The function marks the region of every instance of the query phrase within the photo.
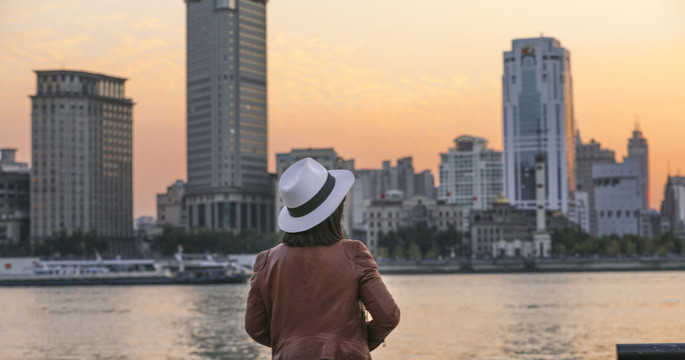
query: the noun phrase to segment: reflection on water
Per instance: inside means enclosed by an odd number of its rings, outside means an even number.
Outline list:
[[[243,331],[243,318],[248,285],[218,285],[211,286],[64,287],[54,288],[0,289],[0,297],[3,305],[0,309],[0,359],[90,359],[94,358],[111,359],[268,359],[270,353],[251,341]]]
[[[372,353],[375,360],[393,359],[615,359],[615,344],[637,342],[684,342],[682,331],[685,327],[685,273],[680,272],[631,273],[385,276],[385,280],[402,311],[402,321],[383,346]],[[0,359],[270,359],[270,350],[251,341],[243,331],[243,321],[248,285],[218,285],[214,286],[67,287],[59,288],[0,288]]]
[[[402,309],[402,319],[399,326],[387,341],[387,347],[374,352],[374,360],[400,358],[437,359],[614,359],[616,343],[685,342],[681,329],[685,329],[685,272],[645,272],[639,273],[518,274],[407,276],[385,277],[386,282]]]

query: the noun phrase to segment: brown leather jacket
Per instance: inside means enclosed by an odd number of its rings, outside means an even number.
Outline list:
[[[281,244],[258,255],[255,261],[245,318],[245,328],[250,337],[262,345],[272,347],[272,359],[370,359],[370,350],[374,350],[399,323],[400,311],[382,280],[375,262],[363,243],[355,240],[342,240],[330,246],[306,247],[291,247]],[[360,300],[374,319],[366,325],[360,309]]]

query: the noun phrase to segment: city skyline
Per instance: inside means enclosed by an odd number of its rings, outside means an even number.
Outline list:
[[[436,175],[441,155],[457,135],[466,134],[487,138],[494,149],[502,150],[501,115],[501,54],[515,39],[543,35],[557,38],[572,54],[575,118],[583,139],[593,138],[615,151],[618,158],[627,155],[627,142],[638,115],[641,128],[650,145],[650,176],[651,208],[659,208],[669,165],[671,175],[685,169],[684,125],[685,109],[679,104],[678,89],[685,76],[678,63],[685,55],[685,25],[679,20],[685,6],[677,2],[631,2],[614,9],[610,4],[576,3],[564,8],[567,16],[559,17],[557,8],[544,2],[528,2],[523,6],[502,2],[500,6],[473,4],[434,3],[419,7],[382,1],[374,4],[341,2],[272,1],[267,5],[269,81],[269,171],[274,171],[275,154],[295,148],[332,147],[345,158],[355,159],[358,168],[378,168],[383,160],[412,156],[417,170],[429,169]],[[178,178],[185,179],[185,5],[181,0],[138,3],[103,1],[96,5],[82,1],[1,3],[0,72],[5,80],[2,86],[0,146],[19,149],[17,161],[30,162],[30,98],[35,85],[33,70],[66,68],[127,77],[127,98],[134,98],[134,216],[154,214],[155,196]],[[492,8],[509,10],[492,12]]]

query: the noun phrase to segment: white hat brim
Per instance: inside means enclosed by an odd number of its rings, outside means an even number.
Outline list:
[[[323,203],[310,213],[301,217],[292,217],[285,205],[281,210],[278,217],[278,225],[284,232],[293,233],[303,232],[312,228],[325,220],[334,213],[347,194],[354,182],[354,176],[352,172],[347,170],[331,170],[327,172],[335,178],[335,184],[333,189],[329,195]]]

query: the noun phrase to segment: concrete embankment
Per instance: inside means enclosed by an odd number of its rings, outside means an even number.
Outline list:
[[[378,260],[379,270],[382,274],[430,274],[453,273],[507,273],[530,272],[584,272],[607,271],[664,271],[685,270],[685,256],[669,256],[667,257],[616,258],[563,258],[541,259],[508,258],[494,259],[425,260],[421,261],[395,260]]]

